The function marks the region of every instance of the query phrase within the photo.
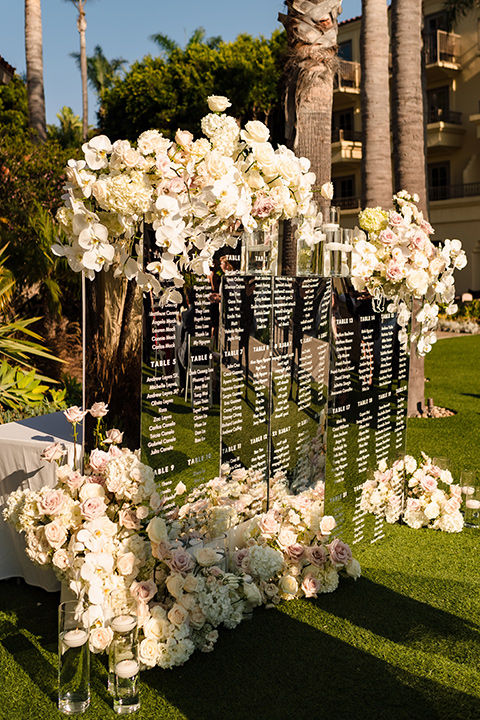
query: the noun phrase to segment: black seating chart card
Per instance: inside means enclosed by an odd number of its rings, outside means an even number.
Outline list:
[[[269,456],[268,449],[270,410],[271,318],[273,278],[267,275],[247,276],[225,275],[222,282],[222,313],[220,331],[221,365],[221,460],[233,469],[241,466],[260,471],[264,479],[268,479]]]
[[[330,303],[330,282],[319,277],[274,277],[272,360],[272,394],[270,460],[270,476],[279,471],[286,473],[291,489],[298,492],[324,479],[325,459],[325,410],[328,382],[328,319]]]
[[[218,297],[213,296],[210,279],[194,277],[183,288],[183,302],[179,305],[168,303],[164,306],[152,294],[144,295],[142,398],[142,460],[153,467],[162,492],[166,497],[166,507],[174,504],[173,492],[180,479],[190,492],[194,486],[218,476],[220,461],[220,387],[218,353],[215,345],[218,334]],[[149,262],[155,251],[154,246],[149,253]]]
[[[400,348],[398,340],[398,328],[395,315],[385,310],[378,312],[369,296],[356,293],[347,278],[336,278],[333,282],[331,317],[331,356],[328,410],[327,461],[325,498],[325,512],[335,516],[337,524],[336,532],[346,541],[354,544],[363,540],[375,541],[383,536],[383,521],[366,514],[360,510],[361,489],[364,482],[372,478],[380,460],[385,459],[389,464],[405,453],[408,376],[408,358]]]

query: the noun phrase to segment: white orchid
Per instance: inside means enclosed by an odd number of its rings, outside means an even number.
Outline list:
[[[89,142],[82,145],[82,149],[85,155],[86,162],[90,169],[96,170],[108,167],[108,159],[107,155],[112,152],[112,144],[106,135],[100,135],[91,139]]]

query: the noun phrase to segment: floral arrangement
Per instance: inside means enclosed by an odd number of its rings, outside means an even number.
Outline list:
[[[181,301],[177,288],[183,285],[183,271],[201,275],[210,273],[210,261],[215,251],[226,244],[235,246],[239,233],[268,228],[274,222],[312,211],[312,187],[316,176],[309,171],[310,161],[296,156],[283,145],[274,150],[269,140],[269,130],[261,121],[249,121],[242,130],[234,118],[223,113],[231,104],[224,96],[210,96],[207,100],[210,111],[201,121],[204,136],[196,140],[190,132],[179,130],[171,141],[155,129],[142,133],[133,145],[123,139],[113,143],[104,135],[96,136],[82,146],[85,160],[70,160],[66,169],[65,202],[57,214],[57,219],[67,238],[67,243],[53,245],[53,252],[66,257],[73,271],[83,271],[91,280],[96,272],[112,268],[115,274],[135,279],[142,289],[162,296],[163,300]],[[160,257],[144,270],[138,241],[143,220],[153,226]],[[165,280],[173,281],[173,286],[161,287]]]
[[[389,469],[385,460],[381,461],[372,481],[367,481],[363,487],[360,508],[365,511],[384,517],[388,523],[393,523],[402,517],[405,523],[413,528],[427,527],[448,532],[461,532],[464,522],[460,511],[461,503],[461,487],[454,483],[450,471],[441,469],[426,455],[422,452],[423,462],[419,465],[414,457],[406,455],[404,459],[395,461]],[[405,504],[403,503],[402,488],[406,488]]]
[[[398,312],[398,322],[401,327],[399,338],[404,348],[408,350],[409,335],[407,329],[411,316],[412,300],[420,300],[420,308],[415,315],[420,328],[410,333],[410,342],[416,341],[417,353],[423,355],[430,351],[432,344],[436,341],[435,330],[438,321],[439,303],[447,305],[446,314],[453,314],[457,311],[453,273],[455,269],[463,269],[467,261],[460,240],[445,240],[443,245],[434,245],[429,237],[435,231],[417,208],[418,196],[402,191],[393,196],[394,209],[388,212],[378,208],[367,208],[359,214],[359,227],[368,234],[368,239],[362,232],[354,243],[353,264],[353,283],[358,291],[368,291],[375,300],[386,298],[392,301],[387,309]]]
[[[163,513],[164,499],[157,490],[152,469],[140,462],[138,454],[118,446],[122,434],[115,430],[103,432],[102,423],[108,408],[104,403],[96,403],[86,412],[74,407],[64,412],[74,429],[88,411],[97,418],[97,447],[92,451],[84,473],[63,463],[65,451],[60,444],[48,446],[41,457],[57,463],[57,486],[35,491],[18,489],[10,495],[3,515],[20,532],[25,533],[27,554],[37,565],[52,567],[61,581],[66,582],[76,596],[87,603],[91,651],[106,651],[113,637],[109,622],[109,595],[116,590],[129,591],[137,600],[140,635],[140,658],[143,666],[170,668],[184,663],[195,650],[212,651],[221,624],[233,629],[259,604],[273,605],[283,598],[316,597],[319,592],[331,592],[337,587],[339,571],[356,578],[361,571],[348,546],[337,538],[328,541],[335,526],[334,518],[323,515],[323,483],[295,496],[289,492],[284,475],[278,474],[271,483],[271,508],[266,510],[266,483],[255,472],[223,466],[221,476],[194,490],[173,518]],[[174,492],[178,496],[185,494],[186,486],[180,482]],[[229,544],[232,551],[230,562],[226,550]],[[225,530],[231,536],[225,544]]]

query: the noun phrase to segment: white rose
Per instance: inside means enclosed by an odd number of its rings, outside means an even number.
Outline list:
[[[231,106],[231,102],[224,96],[211,95],[207,97],[207,103],[210,111],[215,112],[224,112],[227,108]]]
[[[270,135],[269,129],[260,121],[253,120],[246,123],[245,128],[240,134],[243,140],[249,144],[260,143],[265,143],[268,139]]]
[[[109,627],[97,627],[90,631],[89,641],[89,645],[90,651],[94,653],[98,653],[102,652],[106,650],[110,644],[113,638],[113,630]]]
[[[244,593],[247,600],[250,603],[254,606],[258,606],[262,604],[262,596],[260,591],[258,587],[253,583],[244,583],[243,588]]]
[[[61,549],[57,549],[54,553],[52,559],[52,564],[60,570],[66,570],[70,565],[70,559],[68,554],[66,550]]]
[[[117,557],[117,568],[120,574],[125,577],[133,574],[135,567],[135,562],[136,558],[133,552],[127,552],[129,553],[122,554]]]
[[[171,573],[168,577],[166,581],[166,585],[169,592],[174,598],[178,599],[182,594],[185,583],[185,578],[179,573]]]
[[[356,559],[352,559],[345,567],[347,574],[355,579],[361,576],[361,568],[360,564]]]
[[[169,621],[177,627],[181,627],[186,621],[188,617],[188,612],[185,608],[180,605],[176,603],[170,610],[167,616]]]
[[[65,529],[61,523],[57,521],[52,521],[54,522],[49,523],[44,526],[45,536],[48,542],[51,547],[57,549],[61,547],[64,543],[67,537],[67,534]]]
[[[208,567],[217,563],[222,559],[222,555],[213,548],[199,548],[194,551],[195,557],[199,565],[204,567]]]
[[[265,174],[272,176],[277,174],[278,155],[276,155],[270,143],[264,142],[255,144],[252,150],[253,155],[256,161]]]
[[[79,494],[79,499],[83,502],[94,497],[105,498],[105,493],[104,489],[99,483],[85,483],[81,488]]]
[[[156,663],[158,657],[159,651],[157,642],[152,638],[148,637],[141,642],[139,646],[139,658],[140,662],[149,667],[154,667]]]
[[[292,597],[296,595],[298,591],[298,583],[295,577],[291,575],[286,575],[281,578],[279,582],[279,589],[284,595],[288,597]]]
[[[167,527],[165,522],[162,518],[158,517],[154,517],[149,523],[147,527],[147,533],[150,540],[155,543],[166,542],[168,541],[168,532]]]

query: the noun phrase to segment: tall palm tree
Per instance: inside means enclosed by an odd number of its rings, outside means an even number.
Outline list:
[[[104,91],[112,86],[115,77],[123,67],[127,61],[122,58],[116,58],[109,61],[105,56],[100,45],[95,45],[93,56],[87,56],[87,78],[89,83],[96,93],[101,104]],[[81,68],[81,58],[80,53],[69,53],[75,60],[80,70]]]
[[[422,5],[418,0],[392,0],[391,10],[392,34],[392,123],[394,154],[394,182],[396,191],[405,189],[412,193],[417,193],[420,199],[419,206],[427,220],[428,215],[426,181],[426,170],[424,100],[422,26],[423,22]],[[408,413],[412,415],[424,407],[424,359],[417,356],[413,346],[410,358]],[[416,308],[414,303],[414,316]]]
[[[41,9],[41,0],[25,0],[25,40],[28,106],[29,126],[32,132],[32,140],[39,142],[45,142],[47,138],[43,70],[43,55]]]
[[[64,0],[72,3],[78,11],[77,26],[80,37],[80,64],[82,87],[82,135],[84,140],[87,140],[88,130],[88,87],[87,82],[88,78],[87,69],[87,63],[86,44],[85,33],[87,25],[85,15],[85,5],[88,0]]]
[[[387,5],[386,0],[362,0],[361,39],[361,107],[362,129],[362,178],[361,207],[374,206],[390,207],[392,198],[392,173],[390,131],[389,51],[389,37]]]
[[[288,46],[285,70],[285,134],[287,142],[298,155],[308,157],[317,179],[317,189],[331,178],[331,125],[333,94],[333,77],[337,54],[337,17],[341,10],[341,0],[286,0],[288,14],[279,14],[279,20],[287,30]],[[285,274],[292,274],[295,270],[296,254],[294,240],[290,233],[284,238],[283,265]]]

